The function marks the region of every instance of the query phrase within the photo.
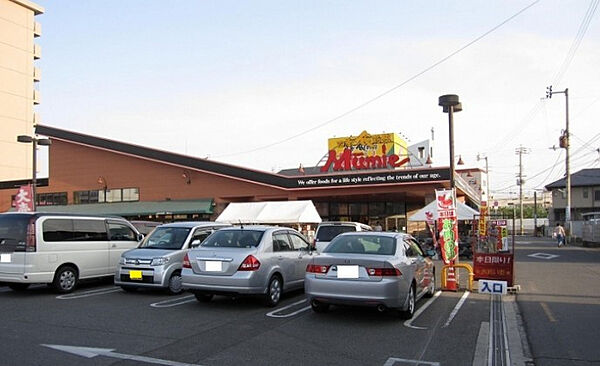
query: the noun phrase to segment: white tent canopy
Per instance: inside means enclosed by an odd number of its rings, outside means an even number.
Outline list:
[[[288,224],[319,223],[322,221],[312,201],[267,201],[265,202],[256,202],[230,203],[216,220],[216,222],[231,223],[231,224],[240,223],[247,224],[251,223],[262,224]]]
[[[436,220],[438,219],[438,214],[436,205],[436,201],[433,201],[427,205],[423,208],[411,216],[408,220],[411,221],[426,221],[426,212],[431,212],[433,215],[433,219]],[[475,215],[480,213],[465,204],[461,202],[457,201],[457,220],[473,220]]]

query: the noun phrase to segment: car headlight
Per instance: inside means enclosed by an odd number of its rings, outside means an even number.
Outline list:
[[[159,257],[157,258],[153,258],[151,264],[151,266],[158,266],[163,265],[169,262],[169,258],[165,257]]]
[[[127,264],[126,263],[126,258],[122,256],[121,258],[120,256],[119,263],[121,265]]]

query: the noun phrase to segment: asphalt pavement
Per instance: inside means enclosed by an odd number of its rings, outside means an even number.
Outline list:
[[[522,286],[517,296],[517,300],[529,342],[530,355],[535,365],[551,366],[568,365],[600,365],[600,249],[569,245],[558,248],[556,242],[550,238],[521,237],[517,239],[515,267],[516,283]]]
[[[440,293],[432,299],[421,299],[417,305],[418,314],[408,323],[393,312],[380,313],[372,308],[333,307],[327,314],[312,313],[302,291],[287,294],[277,308],[266,308],[260,299],[243,297],[236,299],[217,296],[209,303],[199,303],[188,293],[171,297],[160,291],[123,292],[109,281],[86,283],[70,295],[57,295],[44,285],[37,285],[21,293],[0,286],[0,345],[1,365],[142,365],[157,364],[177,366],[186,365],[304,365],[311,364],[334,365],[377,365],[394,366],[427,365],[469,365],[473,363],[482,324],[490,320],[490,296],[461,291]]]

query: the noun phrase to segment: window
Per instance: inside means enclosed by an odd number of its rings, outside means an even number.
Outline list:
[[[181,249],[190,231],[190,228],[174,227],[157,227],[144,241],[140,247],[151,249]]]
[[[396,251],[396,241],[394,238],[385,236],[360,235],[337,236],[323,252],[326,253],[346,253],[388,255],[394,255]]]
[[[67,205],[67,192],[60,192],[58,193],[44,193],[36,194],[37,200],[37,206],[63,205]]]
[[[211,235],[202,243],[202,247],[218,247],[241,248],[249,248],[258,246],[265,231],[239,229],[229,230],[221,229]]]
[[[600,201],[600,190],[596,190],[595,192],[594,190],[594,201]]]
[[[67,241],[71,241],[73,238],[73,220],[67,219],[48,219],[44,221],[42,227],[43,233],[43,237],[44,241],[48,242]]]
[[[123,224],[115,223],[108,223],[109,233],[109,240],[114,241],[137,241],[137,236],[135,232],[128,226]]]
[[[582,195],[584,199],[590,198],[589,197],[589,192],[587,187],[584,187],[582,190]]]
[[[274,233],[273,236],[273,252],[278,252],[291,251],[293,250],[289,240],[288,235],[284,232],[280,232],[278,233]]]
[[[135,201],[139,201],[139,189],[137,188],[124,188],[122,191],[122,201],[127,202]]]
[[[413,239],[409,238],[410,239],[406,239],[406,243],[412,248],[412,253],[413,251],[414,256],[423,256],[423,252],[420,247],[418,243]]]
[[[77,191],[73,193],[74,203],[77,204],[81,204],[96,203],[101,202],[103,201],[99,201],[100,197],[100,194],[98,190],[92,190],[90,191]]]
[[[122,190],[120,189],[111,189],[105,191],[105,198],[104,202],[110,203],[113,202],[121,202],[122,200]]]
[[[294,233],[290,233],[289,236],[292,244],[295,251],[300,251],[302,250],[307,251],[309,247],[309,244],[303,238],[298,235]]]
[[[73,241],[104,241],[108,240],[107,234],[106,227],[104,220],[93,220],[77,219],[73,221]]]
[[[192,243],[198,239],[200,243],[194,245],[194,247],[196,247],[202,243],[213,231],[214,230],[210,229],[202,228],[203,229],[198,229],[194,232],[192,237],[191,242]]]

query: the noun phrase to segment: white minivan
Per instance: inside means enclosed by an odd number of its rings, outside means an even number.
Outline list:
[[[38,213],[0,213],[0,282],[7,284],[12,290],[23,290],[33,283],[45,283],[51,285],[60,293],[72,292],[79,280],[107,276],[113,276],[122,253],[137,246],[143,237],[127,220],[118,217],[60,214]]]

